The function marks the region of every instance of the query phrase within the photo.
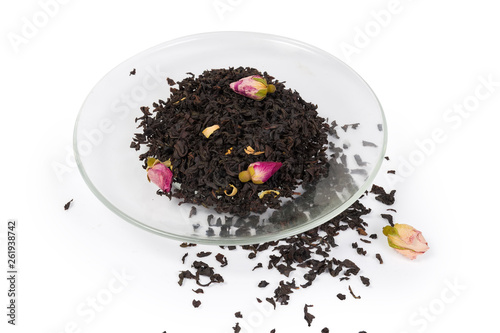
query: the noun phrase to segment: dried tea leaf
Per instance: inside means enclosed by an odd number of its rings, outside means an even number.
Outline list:
[[[197,214],[197,208],[194,206],[192,206],[189,214],[189,218],[190,218],[195,215]]]
[[[185,253],[181,259],[182,263],[185,264],[185,260],[188,255],[188,253]]]
[[[216,255],[216,259],[220,264],[221,262],[221,267],[224,267],[228,265],[228,263],[227,259],[223,254],[219,253]]]
[[[252,270],[253,271],[258,268],[262,268],[263,267],[262,263],[258,263]]]
[[[393,216],[389,214],[381,214],[381,217],[387,220],[389,224],[393,227],[394,227],[393,218]]]
[[[315,316],[311,314],[308,312],[308,308],[313,306],[314,305],[309,305],[305,304],[304,309],[304,318],[306,321],[308,325],[308,327],[310,327]]]
[[[196,246],[198,245],[193,243],[189,243],[183,242],[185,243],[181,243],[180,246],[181,248],[192,247]]]
[[[379,147],[376,144],[368,141],[364,141],[363,139],[362,144],[363,146],[370,147]]]
[[[176,84],[176,82],[170,78],[167,77],[166,79],[169,86],[172,86]]]
[[[274,299],[272,298],[266,298],[266,301],[273,305],[275,311],[276,307],[276,303]]]
[[[370,285],[370,281],[369,278],[363,277],[365,276],[360,276],[360,278],[363,284],[368,287]]]
[[[360,296],[356,296],[352,290],[351,286],[348,286],[349,291],[352,296],[356,299],[360,299],[361,298]]]
[[[72,199],[64,205],[64,210],[68,210],[70,207],[73,201],[73,199]]]
[[[268,285],[270,284],[266,281],[264,280],[262,280],[258,285],[259,288],[264,288]]]

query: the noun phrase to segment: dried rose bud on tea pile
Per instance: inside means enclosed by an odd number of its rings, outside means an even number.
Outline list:
[[[165,101],[161,100],[153,104],[153,109],[142,107],[143,116],[136,119],[143,132],[135,134],[130,148],[138,150],[144,145],[148,150],[139,156],[148,172],[148,179],[160,188],[158,193],[178,198],[183,202],[212,207],[219,213],[230,213],[245,217],[252,212],[261,213],[268,208],[279,208],[283,198],[293,198],[299,185],[313,184],[328,174],[327,149],[329,125],[317,113],[317,106],[303,100],[300,95],[266,73],[261,73],[254,68],[236,68],[207,70],[197,77],[192,74],[176,84],[173,80],[167,79],[170,85],[170,97]]]

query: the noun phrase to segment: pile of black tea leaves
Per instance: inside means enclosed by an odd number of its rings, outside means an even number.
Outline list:
[[[197,77],[193,74],[178,82],[167,78],[171,94],[166,101],[160,100],[153,104],[153,110],[146,106],[140,107],[143,115],[135,120],[142,133],[136,133],[130,147],[139,151],[143,145],[148,150],[138,156],[146,169],[148,158],[155,158],[162,162],[170,160],[175,185],[168,194],[158,189],[158,194],[180,199],[181,203],[190,203],[212,208],[218,213],[226,213],[247,217],[250,213],[261,214],[269,208],[280,209],[283,198],[294,198],[298,186],[306,187],[327,176],[329,171],[327,151],[330,126],[317,112],[317,106],[302,99],[298,92],[285,87],[284,83],[277,80],[266,72],[262,73],[255,68],[235,68],[207,70]],[[275,86],[277,90],[262,100],[256,100],[234,93],[229,84],[251,75],[259,75]],[[279,162],[283,165],[265,184],[241,183],[237,176],[252,163],[263,161]],[[220,127],[208,137],[202,134],[203,130],[216,124]],[[259,196],[258,194],[270,190],[272,195]],[[227,195],[236,189],[236,195]]]

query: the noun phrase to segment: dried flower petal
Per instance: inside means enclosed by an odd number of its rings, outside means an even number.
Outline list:
[[[203,130],[202,133],[207,138],[209,138],[211,134],[215,131],[221,127],[218,125],[214,125],[209,127],[208,127]]]
[[[166,166],[167,162],[170,163],[170,161],[162,162],[156,159],[152,158],[148,158],[146,172],[147,170],[147,177],[148,181],[152,182],[160,187],[161,190],[168,193],[171,189],[173,174],[171,170]]]
[[[246,154],[252,154],[256,151],[250,146],[247,146],[244,150]]]
[[[227,196],[231,197],[235,195],[236,195],[236,194],[238,191],[236,187],[234,185],[230,184],[228,185],[232,187],[232,191],[229,195],[225,189],[224,192],[226,195]]]
[[[395,223],[394,227],[390,226],[383,227],[383,232],[388,238],[389,246],[393,248],[400,253],[411,260],[416,259],[420,255],[426,252],[429,248],[428,244],[420,231],[417,230],[411,226],[406,224],[399,224]]]
[[[261,191],[258,195],[260,199],[263,199],[264,196],[268,194],[274,194],[275,198],[277,196],[279,196],[280,192],[275,190],[267,190],[265,191]]]
[[[180,101],[182,101],[186,99],[186,97],[181,98],[179,101],[177,101],[172,104],[176,105],[180,103]]]
[[[268,93],[272,93],[276,90],[275,86],[271,84],[267,84],[267,80],[257,75],[253,75],[241,79],[237,81],[230,84],[230,88],[237,93],[244,96],[251,98],[255,100],[261,100],[265,98]]]
[[[259,155],[264,153],[264,151],[256,152],[255,151],[251,146],[247,146],[244,150],[246,154],[253,155]]]
[[[232,147],[230,148],[229,148],[225,154],[226,155],[232,154],[231,153],[233,149],[233,147]]]

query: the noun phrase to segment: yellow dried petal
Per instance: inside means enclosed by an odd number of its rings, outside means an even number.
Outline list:
[[[180,103],[180,101],[182,101],[186,99],[186,97],[181,98],[179,101],[174,102],[173,105],[176,105]]]
[[[256,151],[250,146],[248,146],[244,149],[245,153],[250,154],[252,154]]]
[[[231,153],[233,149],[233,147],[232,147],[230,148],[229,148],[225,154],[226,155],[232,154]]]
[[[236,187],[234,185],[230,184],[228,185],[231,186],[233,188],[231,193],[229,195],[225,189],[224,192],[227,196],[231,197],[235,195],[236,195],[237,191],[238,191]]]
[[[218,129],[221,127],[218,125],[214,125],[209,127],[208,127],[203,130],[202,133],[207,138],[209,138],[210,135]]]
[[[268,194],[274,194],[275,198],[277,196],[279,196],[280,192],[275,190],[267,190],[265,191],[261,191],[258,195],[260,199],[263,199],[264,196]]]
[[[257,152],[250,146],[248,146],[244,149],[245,153],[246,153],[250,155],[259,155],[264,153],[264,151]]]

